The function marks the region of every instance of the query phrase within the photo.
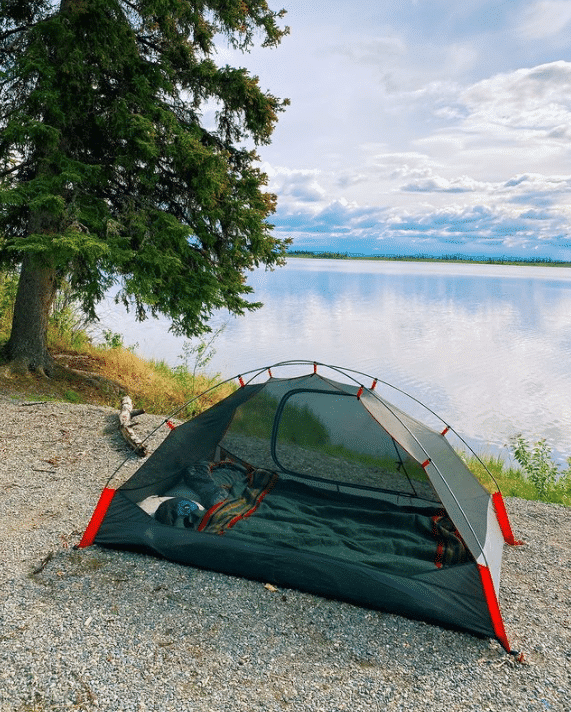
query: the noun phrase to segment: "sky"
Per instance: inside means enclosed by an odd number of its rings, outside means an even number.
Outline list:
[[[293,238],[292,250],[325,250],[378,255],[454,255],[571,260],[571,0],[394,0],[390,2],[322,0],[268,0],[272,9],[286,8],[290,33],[275,50],[256,48],[244,56],[220,47],[218,61],[246,67],[260,78],[261,88],[292,103],[280,117],[270,145],[258,148],[262,168],[270,178],[269,189],[278,195],[278,209],[272,220],[277,235]]]

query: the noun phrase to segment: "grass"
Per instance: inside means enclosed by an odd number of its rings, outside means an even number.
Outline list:
[[[200,398],[181,411],[181,417],[190,417],[205,409],[230,393],[234,388],[229,384],[217,386],[221,381],[218,375],[209,376],[203,373],[195,373],[193,369],[185,365],[171,367],[163,361],[147,360],[142,358],[129,349],[121,345],[112,347],[91,347],[87,352],[88,357],[92,357],[91,362],[97,364],[98,375],[107,383],[116,384],[115,393],[119,390],[130,395],[137,408],[141,408],[151,413],[168,414],[183,407],[185,403],[214,387],[212,394]]]
[[[524,473],[518,468],[511,465],[498,456],[488,455],[483,455],[478,458],[474,456],[468,457],[463,457],[468,467],[486,489],[491,492],[497,491],[495,484],[488,474],[488,469],[504,496],[512,496],[532,500],[537,500],[537,494],[533,484],[524,477]]]
[[[179,411],[179,418],[188,418],[207,408],[230,393],[236,387],[230,383],[222,384],[218,374],[208,375],[196,367],[208,362],[203,350],[212,343],[185,349],[182,365],[171,367],[164,362],[144,359],[125,346],[120,335],[104,331],[104,344],[93,344],[85,330],[85,325],[68,304],[61,309],[55,312],[50,322],[48,337],[48,346],[51,354],[62,368],[57,370],[57,376],[49,379],[35,374],[14,374],[3,368],[0,360],[0,391],[5,394],[25,397],[31,400],[59,400],[72,403],[90,403],[118,408],[123,395],[128,394],[132,399],[135,408],[141,408],[150,413],[166,415]],[[15,280],[0,275],[0,359],[3,345],[8,339],[11,320],[11,307],[15,291]],[[196,354],[194,363],[188,362]],[[184,405],[196,398],[188,407]]]
[[[497,456],[485,456],[463,458],[470,469],[486,489],[493,493],[497,489],[487,470],[488,469],[504,496],[511,496],[523,499],[571,506],[571,469],[564,471],[558,471],[556,477],[550,480],[542,476],[542,471],[545,465],[549,467],[556,468],[551,460],[550,451],[544,450],[544,457],[539,467],[534,467],[533,463],[514,465]],[[538,449],[538,443],[528,448],[532,451]],[[516,450],[515,442],[512,450]]]
[[[118,408],[123,395],[128,394],[132,399],[135,407],[144,409],[148,413],[167,415],[180,409],[180,418],[190,417],[205,409],[230,393],[234,388],[232,384],[220,384],[220,376],[194,372],[183,366],[171,368],[166,363],[143,359],[125,347],[112,348],[88,344],[81,347],[49,348],[58,364],[67,368],[59,371],[56,378],[47,379],[34,374],[20,375],[7,374],[4,370],[0,374],[0,389],[3,393],[16,395],[25,394],[29,400],[61,400],[72,403],[94,403]],[[210,393],[199,398],[187,406],[184,404],[210,389]]]

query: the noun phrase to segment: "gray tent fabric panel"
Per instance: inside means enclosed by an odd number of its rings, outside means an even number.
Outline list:
[[[422,441],[430,454],[430,464],[425,470],[445,507],[475,557],[477,559],[484,549],[487,535],[487,512],[490,495],[468,469],[443,436],[435,433],[427,433],[422,436]]]
[[[378,423],[414,458],[420,463],[424,462],[428,455],[422,444],[422,437],[428,432],[433,432],[426,426],[410,416],[389,402],[381,398],[373,392],[364,391],[361,396],[361,401]]]
[[[479,557],[484,550],[487,536],[487,514],[490,495],[463,463],[443,435],[434,431],[391,404],[365,391],[362,396],[363,403],[383,428],[387,430],[407,452],[421,464],[430,461],[425,470],[434,488],[438,494],[450,517],[458,529],[475,558]]]
[[[495,591],[496,598],[499,599],[500,578],[504,540],[504,536],[500,526],[492,497],[488,501],[486,542],[483,555],[477,559],[477,563],[485,566],[489,569]]]
[[[95,544],[129,549],[150,553],[181,563],[318,594],[454,628],[468,630],[476,634],[491,637],[495,636],[477,568],[473,562],[409,578],[368,569],[332,558],[279,547],[275,544],[249,543],[229,537],[184,530],[161,524],[147,515],[118,489],[95,539]]]

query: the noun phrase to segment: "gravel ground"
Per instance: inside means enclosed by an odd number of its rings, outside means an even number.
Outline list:
[[[0,395],[0,549],[3,562],[0,599],[0,712],[24,712],[50,710],[168,711],[195,710],[201,712],[302,710],[369,712],[389,710],[571,711],[571,509],[508,498],[507,503],[516,536],[525,539],[526,546],[504,548],[501,605],[512,647],[525,653],[524,665],[505,653],[496,642],[286,589],[270,590],[260,583],[186,567],[142,555],[99,549],[74,550],[108,476],[129,454],[116,429],[117,412],[106,408],[50,402],[31,404]],[[143,415],[139,431],[150,432],[161,419]],[[167,433],[165,427],[158,432],[152,447]],[[126,471],[138,464],[132,456]]]

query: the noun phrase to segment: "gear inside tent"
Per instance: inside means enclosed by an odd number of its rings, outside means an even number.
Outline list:
[[[237,390],[213,406],[172,430],[162,443],[122,485],[115,487],[112,479],[105,488],[79,546],[98,545],[146,552],[177,562],[351,602],[497,639],[509,652],[510,648],[498,604],[503,543],[516,544],[500,492],[489,493],[478,481],[449,442],[452,429],[425,406],[423,412],[433,421],[430,426],[399,404],[405,398],[416,412],[422,405],[397,388],[359,372],[305,361],[286,362],[239,376]],[[399,401],[398,407],[384,397],[387,388]]]

